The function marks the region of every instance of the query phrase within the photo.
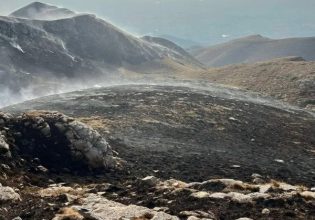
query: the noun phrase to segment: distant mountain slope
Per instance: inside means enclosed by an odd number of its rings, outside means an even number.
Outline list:
[[[69,79],[79,81],[85,85],[90,81],[99,82],[99,79],[108,80],[112,77],[119,77],[119,73],[122,69],[149,73],[161,68],[165,73],[174,70],[173,66],[186,68],[199,68],[203,65],[180,47],[169,41],[161,39],[157,42],[151,38],[138,38],[93,15],[76,13],[69,10],[41,3],[35,2],[13,13],[9,16],[0,16],[0,66],[1,90],[5,87],[10,90],[19,90],[27,85],[33,84],[37,85],[46,83],[55,85]]]
[[[240,63],[252,63],[260,61],[264,61],[276,58],[290,56],[297,56],[302,57],[306,60],[315,60],[315,37],[305,38],[298,38],[276,39],[278,40],[271,39],[258,35],[254,35],[243,38],[235,40],[225,43],[206,48],[198,49],[190,51],[193,56],[194,56],[201,62],[208,66],[214,66],[214,67]]]
[[[158,37],[162,38],[167,39],[177,44],[185,49],[189,49],[189,48],[197,46],[201,44],[202,43],[197,42],[187,39],[174,36],[165,34],[166,35],[159,35]]]
[[[48,20],[52,20],[70,17],[76,14],[72,11],[64,8],[60,8],[55,6],[50,5],[39,2],[34,2],[22,8],[21,8],[10,14],[10,16],[14,17],[30,19]]]
[[[232,65],[220,68],[213,68],[203,73],[203,78],[213,82],[237,87],[248,90],[254,91],[264,95],[273,97],[289,103],[315,110],[315,62],[307,62],[298,57],[289,57],[251,64],[244,64]]]

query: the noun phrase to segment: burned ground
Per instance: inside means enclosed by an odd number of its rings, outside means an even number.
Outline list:
[[[77,118],[95,128],[107,138],[114,149],[119,152],[119,156],[128,162],[130,171],[136,175],[156,175],[163,178],[172,177],[187,181],[200,181],[211,178],[223,177],[249,180],[252,173],[259,173],[272,178],[289,182],[309,185],[313,184],[315,177],[314,149],[315,143],[315,121],[313,116],[306,112],[292,109],[284,109],[243,100],[229,99],[218,96],[213,96],[210,92],[183,87],[133,85],[89,90],[44,98],[32,101],[6,109],[15,112],[31,109],[45,109],[56,110]]]

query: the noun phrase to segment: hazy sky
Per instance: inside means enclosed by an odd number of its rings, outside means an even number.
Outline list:
[[[309,36],[315,36],[315,0],[43,0],[42,2],[58,5],[77,11],[94,13],[135,34],[143,35],[147,34],[156,35],[170,35],[187,39],[202,43],[211,44],[242,36],[254,34],[259,34],[274,38],[296,37]],[[28,0],[0,0],[0,13],[4,15],[33,1]]]

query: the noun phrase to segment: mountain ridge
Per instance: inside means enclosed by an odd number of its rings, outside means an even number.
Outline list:
[[[216,67],[233,64],[242,63],[251,63],[270,60],[271,59],[290,56],[297,56],[302,57],[306,60],[311,61],[315,60],[315,37],[292,38],[276,39],[272,39],[259,35],[253,35],[237,39],[236,39],[220,44],[204,48],[199,48],[190,50],[190,53],[201,62],[210,67]]]

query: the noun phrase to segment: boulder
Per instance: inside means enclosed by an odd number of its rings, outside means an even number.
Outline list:
[[[18,153],[40,159],[44,167],[56,169],[60,171],[66,169],[79,171],[87,169],[104,169],[116,167],[116,159],[113,155],[113,151],[105,139],[95,130],[85,124],[58,112],[40,111],[32,111],[17,117],[13,117],[4,113],[0,113],[0,118],[9,128],[10,138],[14,139],[16,145],[19,149]],[[5,153],[9,151],[9,145],[3,135],[0,135],[0,154]]]
[[[0,134],[0,155],[3,154],[7,153],[10,149],[9,150],[9,146],[5,140],[5,137],[4,136]]]
[[[20,195],[14,191],[14,189],[10,187],[5,187],[0,185],[0,203],[5,202],[12,201],[16,201],[21,200]]]

